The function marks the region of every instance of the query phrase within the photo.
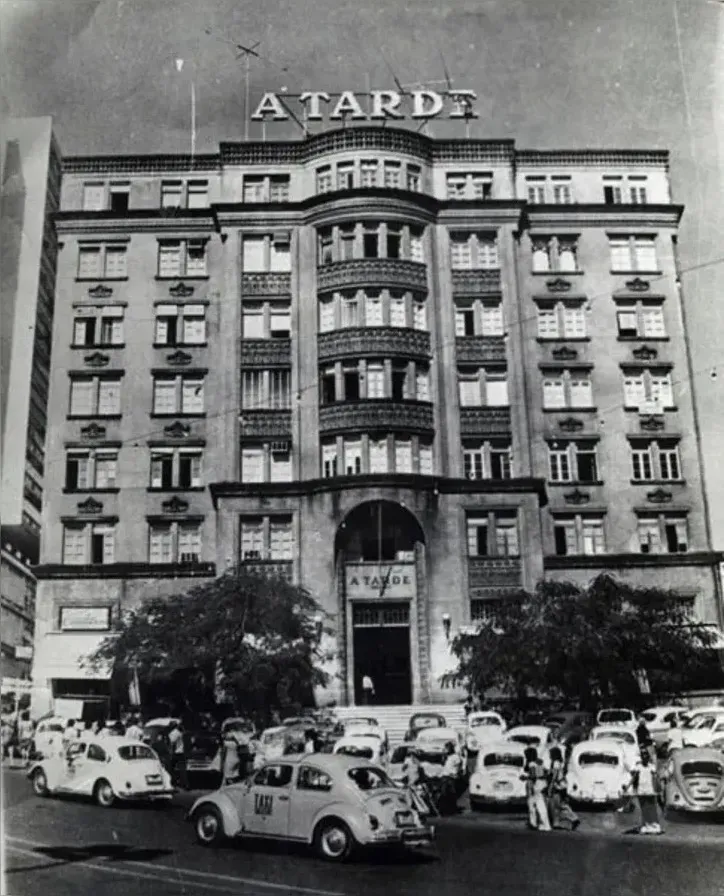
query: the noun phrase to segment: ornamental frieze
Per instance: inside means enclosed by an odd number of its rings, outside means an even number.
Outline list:
[[[331,332],[319,333],[318,338],[318,358],[324,360],[350,356],[355,357],[375,355],[393,357],[431,357],[430,334],[424,331],[392,327],[375,327],[373,328],[348,328]]]
[[[241,288],[242,296],[291,296],[291,273],[243,273],[241,280]]]
[[[650,283],[637,276],[636,278],[626,281],[625,285],[628,290],[632,292],[644,292],[650,290]]]
[[[84,440],[91,441],[95,441],[105,439],[107,430],[106,427],[100,425],[92,421],[91,423],[80,429],[81,436]]]
[[[162,502],[162,511],[165,513],[174,514],[185,513],[189,507],[189,502],[177,496],[173,496],[173,497]]]
[[[245,412],[242,408],[239,418],[240,437],[245,438],[254,438],[263,437],[287,439],[291,439],[291,410],[249,410]]]
[[[112,288],[103,284],[99,284],[88,289],[88,293],[89,297],[94,299],[103,298],[109,298],[113,292]]]
[[[633,357],[642,361],[648,361],[657,358],[658,352],[655,348],[645,345],[633,350],[632,353]]]
[[[461,407],[460,412],[460,419],[461,435],[466,436],[511,435],[511,416],[509,407]]]
[[[189,426],[179,421],[175,421],[164,428],[164,434],[168,437],[175,439],[184,439],[188,437],[191,431]]]
[[[334,289],[358,287],[397,287],[423,291],[427,291],[427,271],[424,263],[401,259],[355,259],[333,263],[319,267],[317,271],[317,290],[322,292]]]
[[[242,368],[246,367],[291,366],[291,341],[287,339],[241,339],[240,364]]]
[[[103,504],[92,497],[88,497],[87,499],[77,504],[77,509],[80,514],[97,514],[102,512],[103,508]]]
[[[661,488],[659,488],[646,494],[646,500],[651,503],[658,504],[670,503],[672,501],[673,497],[672,493]]]
[[[642,430],[647,431],[662,431],[665,427],[665,419],[663,415],[647,415],[639,417],[639,425]]]
[[[176,351],[166,356],[167,363],[173,366],[187,366],[194,360],[192,355],[179,349]]]
[[[501,278],[499,269],[474,269],[470,270],[452,270],[452,287],[454,295],[494,295],[499,293],[501,288]]]
[[[464,336],[456,338],[456,354],[458,363],[475,363],[502,362],[506,360],[506,342],[503,336]]]
[[[319,408],[319,428],[321,433],[330,433],[355,431],[359,432],[380,431],[402,431],[430,433],[434,430],[434,419],[432,406],[426,403],[410,401],[404,402],[371,399],[357,402],[346,402]]]
[[[99,352],[95,352],[84,357],[84,362],[88,367],[99,368],[107,366],[110,361],[109,355]]]
[[[175,298],[187,298],[193,294],[194,290],[193,286],[180,282],[175,285],[170,287],[169,290],[170,295]]]
[[[521,563],[518,558],[481,558],[469,557],[468,562],[468,584],[469,596],[472,598],[476,597],[476,592],[487,593],[491,587],[516,587],[522,585],[522,572]]]

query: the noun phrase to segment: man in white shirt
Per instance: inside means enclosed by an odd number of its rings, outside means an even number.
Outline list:
[[[375,693],[374,684],[369,674],[364,674],[362,680],[363,703],[367,706],[371,704]]]
[[[142,730],[138,723],[137,717],[131,717],[127,728],[125,734],[126,737],[136,740],[142,740]]]

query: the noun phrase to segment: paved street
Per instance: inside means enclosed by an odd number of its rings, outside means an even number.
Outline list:
[[[439,822],[439,846],[433,854],[400,859],[363,857],[346,866],[332,867],[303,850],[273,845],[233,846],[211,852],[195,844],[190,826],[184,822],[184,807],[190,800],[185,794],[169,809],[119,807],[105,811],[83,800],[35,798],[20,771],[4,772],[5,839],[7,876],[3,893],[14,896],[75,896],[82,891],[104,896],[123,896],[131,891],[142,896],[184,896],[214,892],[250,896],[269,894],[348,895],[381,892],[419,896],[488,892],[519,896],[721,896],[724,891],[724,821],[717,824],[670,820],[664,837],[645,839],[624,833],[632,817],[602,813],[587,814],[578,833],[537,834],[526,831],[520,816],[466,814]]]

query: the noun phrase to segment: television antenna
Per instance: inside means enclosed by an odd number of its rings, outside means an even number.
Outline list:
[[[465,120],[465,134],[466,140],[470,138],[470,121],[474,116],[470,99],[465,95],[456,94],[453,84],[453,80],[447,67],[442,51],[439,52],[449,96],[458,106],[464,109],[463,116]]]

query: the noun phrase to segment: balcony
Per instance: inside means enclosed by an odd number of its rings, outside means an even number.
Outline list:
[[[241,437],[263,437],[285,439],[291,438],[291,410],[285,409],[261,409],[245,410],[241,409],[239,417],[239,428]]]
[[[240,364],[241,368],[248,367],[291,366],[291,339],[242,339]]]
[[[240,568],[247,572],[269,578],[277,578],[282,579],[290,583],[293,582],[293,561],[269,560],[254,559],[256,560],[240,560]]]
[[[506,342],[504,336],[464,336],[456,338],[456,354],[458,363],[469,363],[480,364],[506,362]]]
[[[320,361],[348,357],[366,357],[373,356],[394,357],[427,358],[431,357],[430,334],[425,331],[393,327],[376,327],[372,328],[351,328],[318,334],[318,354]]]
[[[371,258],[367,259],[355,259],[328,264],[317,268],[317,288],[319,292],[345,288],[384,287],[427,291],[427,270],[424,263],[400,259]]]
[[[461,436],[509,436],[511,432],[511,413],[509,407],[461,407],[460,412]]]
[[[490,591],[504,588],[514,589],[522,587],[522,567],[520,558],[512,557],[468,557],[468,592],[471,599],[490,596]]]
[[[370,399],[357,401],[337,403],[319,408],[319,428],[321,434],[379,431],[398,431],[431,434],[434,430],[434,422],[433,409],[430,403],[411,400],[407,401],[394,401],[386,399]]]
[[[482,295],[498,295],[501,290],[501,275],[499,269],[471,269],[467,270],[452,270],[452,283],[453,295],[469,296]]]
[[[241,283],[242,297],[255,296],[291,296],[291,273],[274,272],[243,273]]]

